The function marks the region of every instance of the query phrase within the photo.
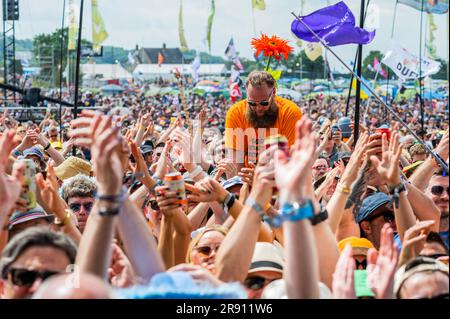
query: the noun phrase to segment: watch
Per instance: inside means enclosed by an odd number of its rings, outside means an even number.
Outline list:
[[[57,217],[55,217],[54,221],[54,225],[59,227],[63,227],[67,225],[69,222],[71,218],[71,214],[70,210],[66,209],[66,214],[64,218],[62,220]]]
[[[310,219],[313,226],[314,226],[321,223],[322,222],[328,219],[329,215],[327,209],[324,207],[319,214],[315,215],[311,218]]]

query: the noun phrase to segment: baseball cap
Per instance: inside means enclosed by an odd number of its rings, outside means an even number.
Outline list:
[[[357,222],[358,224],[365,220],[367,220],[372,213],[380,207],[387,204],[391,202],[391,197],[382,192],[379,192],[365,198],[357,215]]]
[[[342,252],[348,243],[352,247],[353,255],[367,255],[367,253],[370,248],[374,248],[373,244],[368,240],[365,238],[351,237],[347,237],[340,241],[339,240],[338,247],[339,251]]]
[[[335,162],[338,162],[339,160],[350,159],[352,154],[350,153],[352,152],[341,151],[343,152],[338,152],[331,158],[330,162],[330,166],[333,167]]]
[[[43,152],[37,146],[33,146],[33,147],[26,149],[23,152],[23,157],[25,158],[33,155],[38,157],[41,162],[45,163],[45,160]]]
[[[54,219],[54,215],[48,215],[38,204],[36,207],[32,209],[25,212],[17,212],[13,213],[9,220],[8,229],[10,230],[16,225],[29,221],[39,219],[45,219],[50,223],[52,223]]]
[[[76,175],[81,174],[89,176],[92,171],[92,167],[90,163],[78,157],[71,156],[65,160],[65,161],[55,168],[55,173],[58,178],[63,181]]]
[[[284,263],[282,255],[281,249],[276,247],[274,244],[265,242],[257,242],[255,248],[252,259],[249,269],[248,273],[250,274],[255,272],[264,271],[270,271],[274,272],[283,273],[283,267]]]
[[[239,176],[235,176],[223,182],[222,183],[223,188],[227,190],[232,187],[238,185],[243,185],[243,182],[241,177]]]

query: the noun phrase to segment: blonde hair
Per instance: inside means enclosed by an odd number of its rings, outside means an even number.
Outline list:
[[[190,243],[187,251],[186,262],[188,263],[192,263],[191,255],[193,250],[197,245],[201,239],[207,232],[216,231],[220,233],[225,236],[226,236],[228,232],[228,228],[224,227],[225,226],[215,224],[210,226],[206,227],[192,239]]]
[[[269,88],[273,88],[274,87],[276,82],[272,75],[264,71],[254,71],[249,74],[246,84],[246,88],[250,85],[253,87],[259,88],[260,87],[264,84],[266,84]]]

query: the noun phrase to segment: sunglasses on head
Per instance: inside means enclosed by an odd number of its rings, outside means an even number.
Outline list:
[[[80,212],[82,205],[86,211],[89,212],[90,212],[93,206],[93,203],[86,203],[82,204],[76,203],[72,203],[74,204],[70,204],[69,207],[73,212]]]
[[[220,246],[220,244],[213,249],[212,247],[208,246],[203,246],[195,247],[195,249],[198,253],[204,257],[209,257],[214,249],[215,252],[217,252]]]
[[[270,105],[270,101],[272,97],[273,93],[274,92],[272,92],[269,97],[268,100],[266,100],[258,102],[251,101],[247,100],[247,103],[252,107],[256,107],[258,105],[264,106],[265,107]]]
[[[45,280],[50,277],[59,274],[59,272],[51,271],[39,271],[24,269],[16,268],[12,268],[8,271],[12,282],[15,286],[30,286],[39,278]]]
[[[437,185],[432,187],[431,188],[431,192],[432,194],[437,196],[441,196],[445,189],[443,186]],[[450,195],[449,191],[449,187],[446,188],[447,194],[448,195]]]
[[[245,279],[244,284],[245,287],[251,290],[257,291],[258,290],[262,289],[269,281],[269,280],[263,277],[257,276],[252,276],[254,277],[249,277]]]

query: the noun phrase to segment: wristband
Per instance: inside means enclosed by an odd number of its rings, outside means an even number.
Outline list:
[[[317,225],[326,220],[327,220],[329,215],[327,209],[325,208],[323,208],[319,214],[315,215],[311,218],[310,219],[313,226]]]
[[[201,172],[203,172],[202,166],[198,165],[197,166],[193,171],[189,173],[190,177],[193,179],[198,176]]]
[[[119,214],[120,210],[120,205],[119,207],[113,208],[101,208],[98,210],[98,214],[103,217],[113,216],[117,216]]]
[[[44,147],[44,151],[46,151],[51,147],[51,143],[50,142]]]
[[[96,194],[95,197],[97,200],[110,202],[115,203],[119,203],[123,202],[126,196],[127,192],[126,188],[124,187],[123,186],[119,194],[117,195],[102,195]]]
[[[157,186],[163,186],[164,184],[162,180],[157,176],[155,175],[157,174],[154,174],[153,173],[152,178],[156,183]]]
[[[350,194],[351,192],[351,188],[348,187],[341,183],[338,183],[337,186],[337,188],[341,193],[346,194]]]
[[[281,227],[283,220],[281,215],[278,215],[272,218],[266,215],[264,210],[262,206],[255,201],[254,199],[250,198],[248,198],[244,204],[253,210],[259,215],[260,215],[262,221],[266,222],[272,227],[277,228]]]
[[[399,194],[404,191],[406,191],[405,185],[401,182],[400,184],[396,185],[393,187],[387,187],[389,188],[389,192],[393,197],[394,206],[397,210],[399,207]]]
[[[314,217],[314,210],[313,205],[311,200],[307,200],[301,203],[296,202],[292,203],[284,203],[281,208],[281,214],[284,220],[294,222],[300,221],[305,219],[309,219]]]
[[[61,220],[57,217],[55,217],[54,221],[54,225],[59,227],[63,227],[67,225],[69,222],[71,218],[71,214],[70,210],[66,209],[66,214],[64,218],[64,219]]]

